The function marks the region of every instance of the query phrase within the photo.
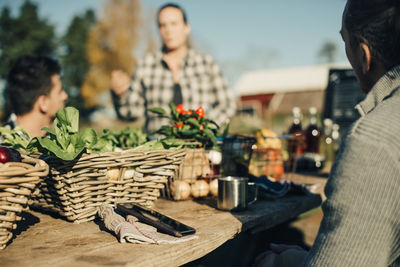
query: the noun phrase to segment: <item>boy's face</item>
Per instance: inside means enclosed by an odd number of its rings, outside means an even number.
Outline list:
[[[158,19],[160,36],[165,47],[169,50],[174,50],[182,47],[187,45],[187,39],[190,32],[190,26],[184,22],[183,14],[179,9],[172,7],[167,7],[160,12]]]
[[[55,118],[56,112],[60,109],[64,108],[65,106],[65,101],[66,101],[68,97],[67,93],[63,90],[61,81],[59,75],[56,74],[51,77],[51,81],[53,86],[50,91],[49,95],[46,96],[47,111],[46,112],[50,118]]]

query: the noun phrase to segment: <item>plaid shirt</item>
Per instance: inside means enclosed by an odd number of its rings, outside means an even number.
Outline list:
[[[174,84],[172,72],[162,58],[163,55],[160,50],[158,53],[148,55],[138,62],[136,69],[133,75],[130,88],[120,98],[113,94],[113,99],[118,116],[123,119],[130,120],[135,120],[144,116],[146,117],[145,128],[146,131],[151,131],[159,129],[163,125],[168,124],[167,120],[149,112],[147,112],[147,108],[156,107],[161,107],[168,111],[168,104],[173,100],[173,88]],[[190,48],[188,53],[181,64],[179,70],[179,83],[182,91],[183,105],[184,109],[196,109],[201,105],[205,110],[205,116],[210,119],[214,120],[218,125],[223,126],[227,120],[234,115],[236,107],[233,95],[220,69],[211,56],[202,54]]]

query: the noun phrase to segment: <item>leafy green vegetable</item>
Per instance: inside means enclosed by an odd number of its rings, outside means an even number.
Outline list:
[[[109,151],[113,151],[117,148],[136,148],[139,150],[147,150],[176,148],[184,146],[182,142],[173,138],[167,138],[163,140],[156,140],[147,142],[147,135],[143,133],[141,129],[132,129],[129,127],[119,131],[113,131],[105,128],[100,136],[91,128],[87,128],[79,131],[79,111],[72,107],[67,107],[57,112],[51,129],[46,127],[42,128],[47,133],[45,137],[36,137],[31,139],[28,133],[20,127],[13,130],[8,129],[4,127],[0,127],[0,144],[29,152],[39,152],[45,155],[53,155],[65,161],[70,161],[75,159],[84,152],[89,152],[99,153]],[[163,114],[159,108],[154,110]]]
[[[173,137],[169,137],[167,138],[156,140],[152,140],[145,143],[133,149],[136,150],[143,151],[156,150],[178,148],[182,148],[185,144],[186,143],[182,140],[177,140],[177,139]]]
[[[11,147],[15,149],[22,150],[26,151],[28,145],[31,138],[28,132],[25,131],[22,127],[18,126],[13,130],[11,130],[5,127],[0,127],[0,143],[5,146]]]
[[[48,134],[44,137],[34,137],[28,147],[31,150],[37,150],[44,154],[53,154],[57,157],[63,160],[68,161],[74,160],[77,157],[87,149],[89,149],[97,143],[97,133],[92,129],[85,129],[79,133],[79,111],[72,107],[67,107],[58,111],[57,111],[55,119],[53,123],[53,129],[43,128]]]
[[[99,141],[102,140],[102,142],[109,142],[110,144],[113,148],[117,147],[122,148],[130,148],[135,147],[144,143],[147,141],[147,135],[143,133],[141,129],[131,129],[130,127],[126,127],[125,129],[118,131],[114,131],[107,129],[103,129],[103,133],[99,139]]]

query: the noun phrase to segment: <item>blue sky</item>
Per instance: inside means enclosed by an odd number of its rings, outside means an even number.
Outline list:
[[[254,69],[278,68],[318,64],[320,61],[317,56],[320,48],[325,41],[331,41],[337,44],[338,50],[336,61],[341,62],[347,61],[344,51],[344,46],[339,33],[341,22],[341,17],[346,1],[342,0],[283,0],[279,1],[265,0],[177,0],[173,2],[181,4],[186,11],[192,28],[192,38],[197,48],[212,55],[221,66],[232,87],[243,71]],[[38,4],[40,15],[55,25],[58,33],[63,33],[73,16],[77,13],[82,13],[88,8],[94,9],[100,16],[104,0],[31,0]],[[150,16],[149,21],[153,22],[154,13],[157,8],[167,1],[155,0],[141,0],[145,18]],[[7,4],[15,14],[24,0],[0,0],[0,8]],[[152,28],[156,36],[156,29],[154,24]],[[140,50],[135,53],[140,54]]]

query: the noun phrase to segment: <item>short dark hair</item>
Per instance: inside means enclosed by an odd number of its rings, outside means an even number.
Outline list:
[[[175,8],[181,11],[183,18],[185,24],[189,23],[188,22],[187,18],[186,13],[183,8],[179,5],[175,3],[166,3],[159,8],[157,12],[157,16],[156,19],[158,27],[159,25],[159,15],[162,10],[169,7]]]
[[[348,0],[347,4],[347,8],[344,20],[345,26],[349,34],[351,47],[354,47],[361,42],[366,43],[370,48],[372,58],[378,60],[383,63],[384,67],[388,70],[400,64],[400,0]]]
[[[49,94],[53,85],[51,79],[52,76],[60,73],[61,68],[57,61],[48,57],[40,56],[22,56],[17,59],[9,72],[6,87],[6,94],[10,101],[12,110],[16,115],[23,115],[31,111],[35,102],[39,96]]]

